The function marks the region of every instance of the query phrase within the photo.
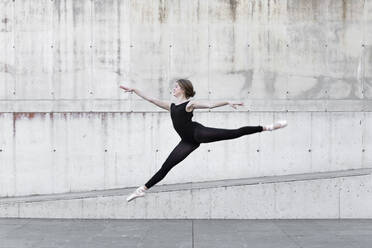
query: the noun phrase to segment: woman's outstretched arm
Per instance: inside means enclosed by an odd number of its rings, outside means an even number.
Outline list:
[[[135,88],[131,88],[124,86],[121,85],[120,88],[124,90],[126,91],[124,92],[134,92],[139,96],[148,101],[160,107],[169,111],[170,111],[170,103],[165,101],[161,101],[157,99],[147,95],[141,91]]]
[[[190,108],[193,109],[203,109],[207,108],[210,109],[223,106],[226,105],[228,105],[236,109],[236,106],[234,105],[240,105],[240,106],[244,105],[243,102],[234,102],[226,101],[211,103],[206,103],[198,101],[190,101]]]

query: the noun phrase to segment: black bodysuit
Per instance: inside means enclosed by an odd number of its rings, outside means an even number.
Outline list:
[[[182,140],[197,144],[201,142],[196,141],[194,137],[195,129],[198,125],[202,126],[200,123],[192,121],[193,113],[193,111],[189,112],[185,111],[186,106],[189,101],[176,105],[172,102],[170,108],[170,113],[173,125],[174,128],[181,138]]]
[[[245,126],[235,129],[227,129],[206,127],[199,123],[194,121],[192,121],[193,111],[189,112],[186,111],[186,106],[189,101],[177,105],[172,102],[170,106],[170,114],[172,119],[173,127],[180,136],[181,140],[169,155],[159,170],[155,174],[145,185],[148,189],[150,188],[164,178],[169,171],[177,164],[183,160],[193,151],[200,146],[201,143],[206,143],[237,138],[242,136],[259,132],[263,130],[262,126]]]

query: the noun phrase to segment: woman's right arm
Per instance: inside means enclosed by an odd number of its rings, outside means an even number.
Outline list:
[[[161,101],[152,97],[146,95],[146,94],[139,90],[134,88],[124,87],[126,86],[121,86],[119,87],[125,90],[125,92],[134,92],[139,96],[148,101],[166,110],[170,111],[170,103],[169,103],[165,101]]]

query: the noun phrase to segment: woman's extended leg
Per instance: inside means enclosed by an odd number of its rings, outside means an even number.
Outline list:
[[[224,140],[232,139],[240,137],[244,135],[252,134],[255,133],[263,131],[263,127],[261,126],[245,126],[235,129],[228,129],[216,128],[201,126],[199,126],[195,128],[194,139],[198,142],[202,143],[206,143]]]
[[[187,142],[183,140],[182,139],[179,143],[173,150],[169,155],[165,161],[162,166],[155,174],[145,185],[148,189],[163,179],[170,170],[177,164],[183,160],[193,151],[201,145],[199,144],[198,144]]]

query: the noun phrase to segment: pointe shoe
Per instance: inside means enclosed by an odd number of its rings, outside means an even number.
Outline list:
[[[277,129],[286,127],[287,125],[287,121],[285,120],[281,120],[279,121],[278,121],[274,124],[269,125],[265,126],[267,132],[268,131],[272,131]]]
[[[126,200],[128,201],[126,202],[129,202],[136,198],[141,197],[143,197],[145,194],[146,188],[145,190],[144,186],[141,186],[139,187],[132,193],[128,196]]]

